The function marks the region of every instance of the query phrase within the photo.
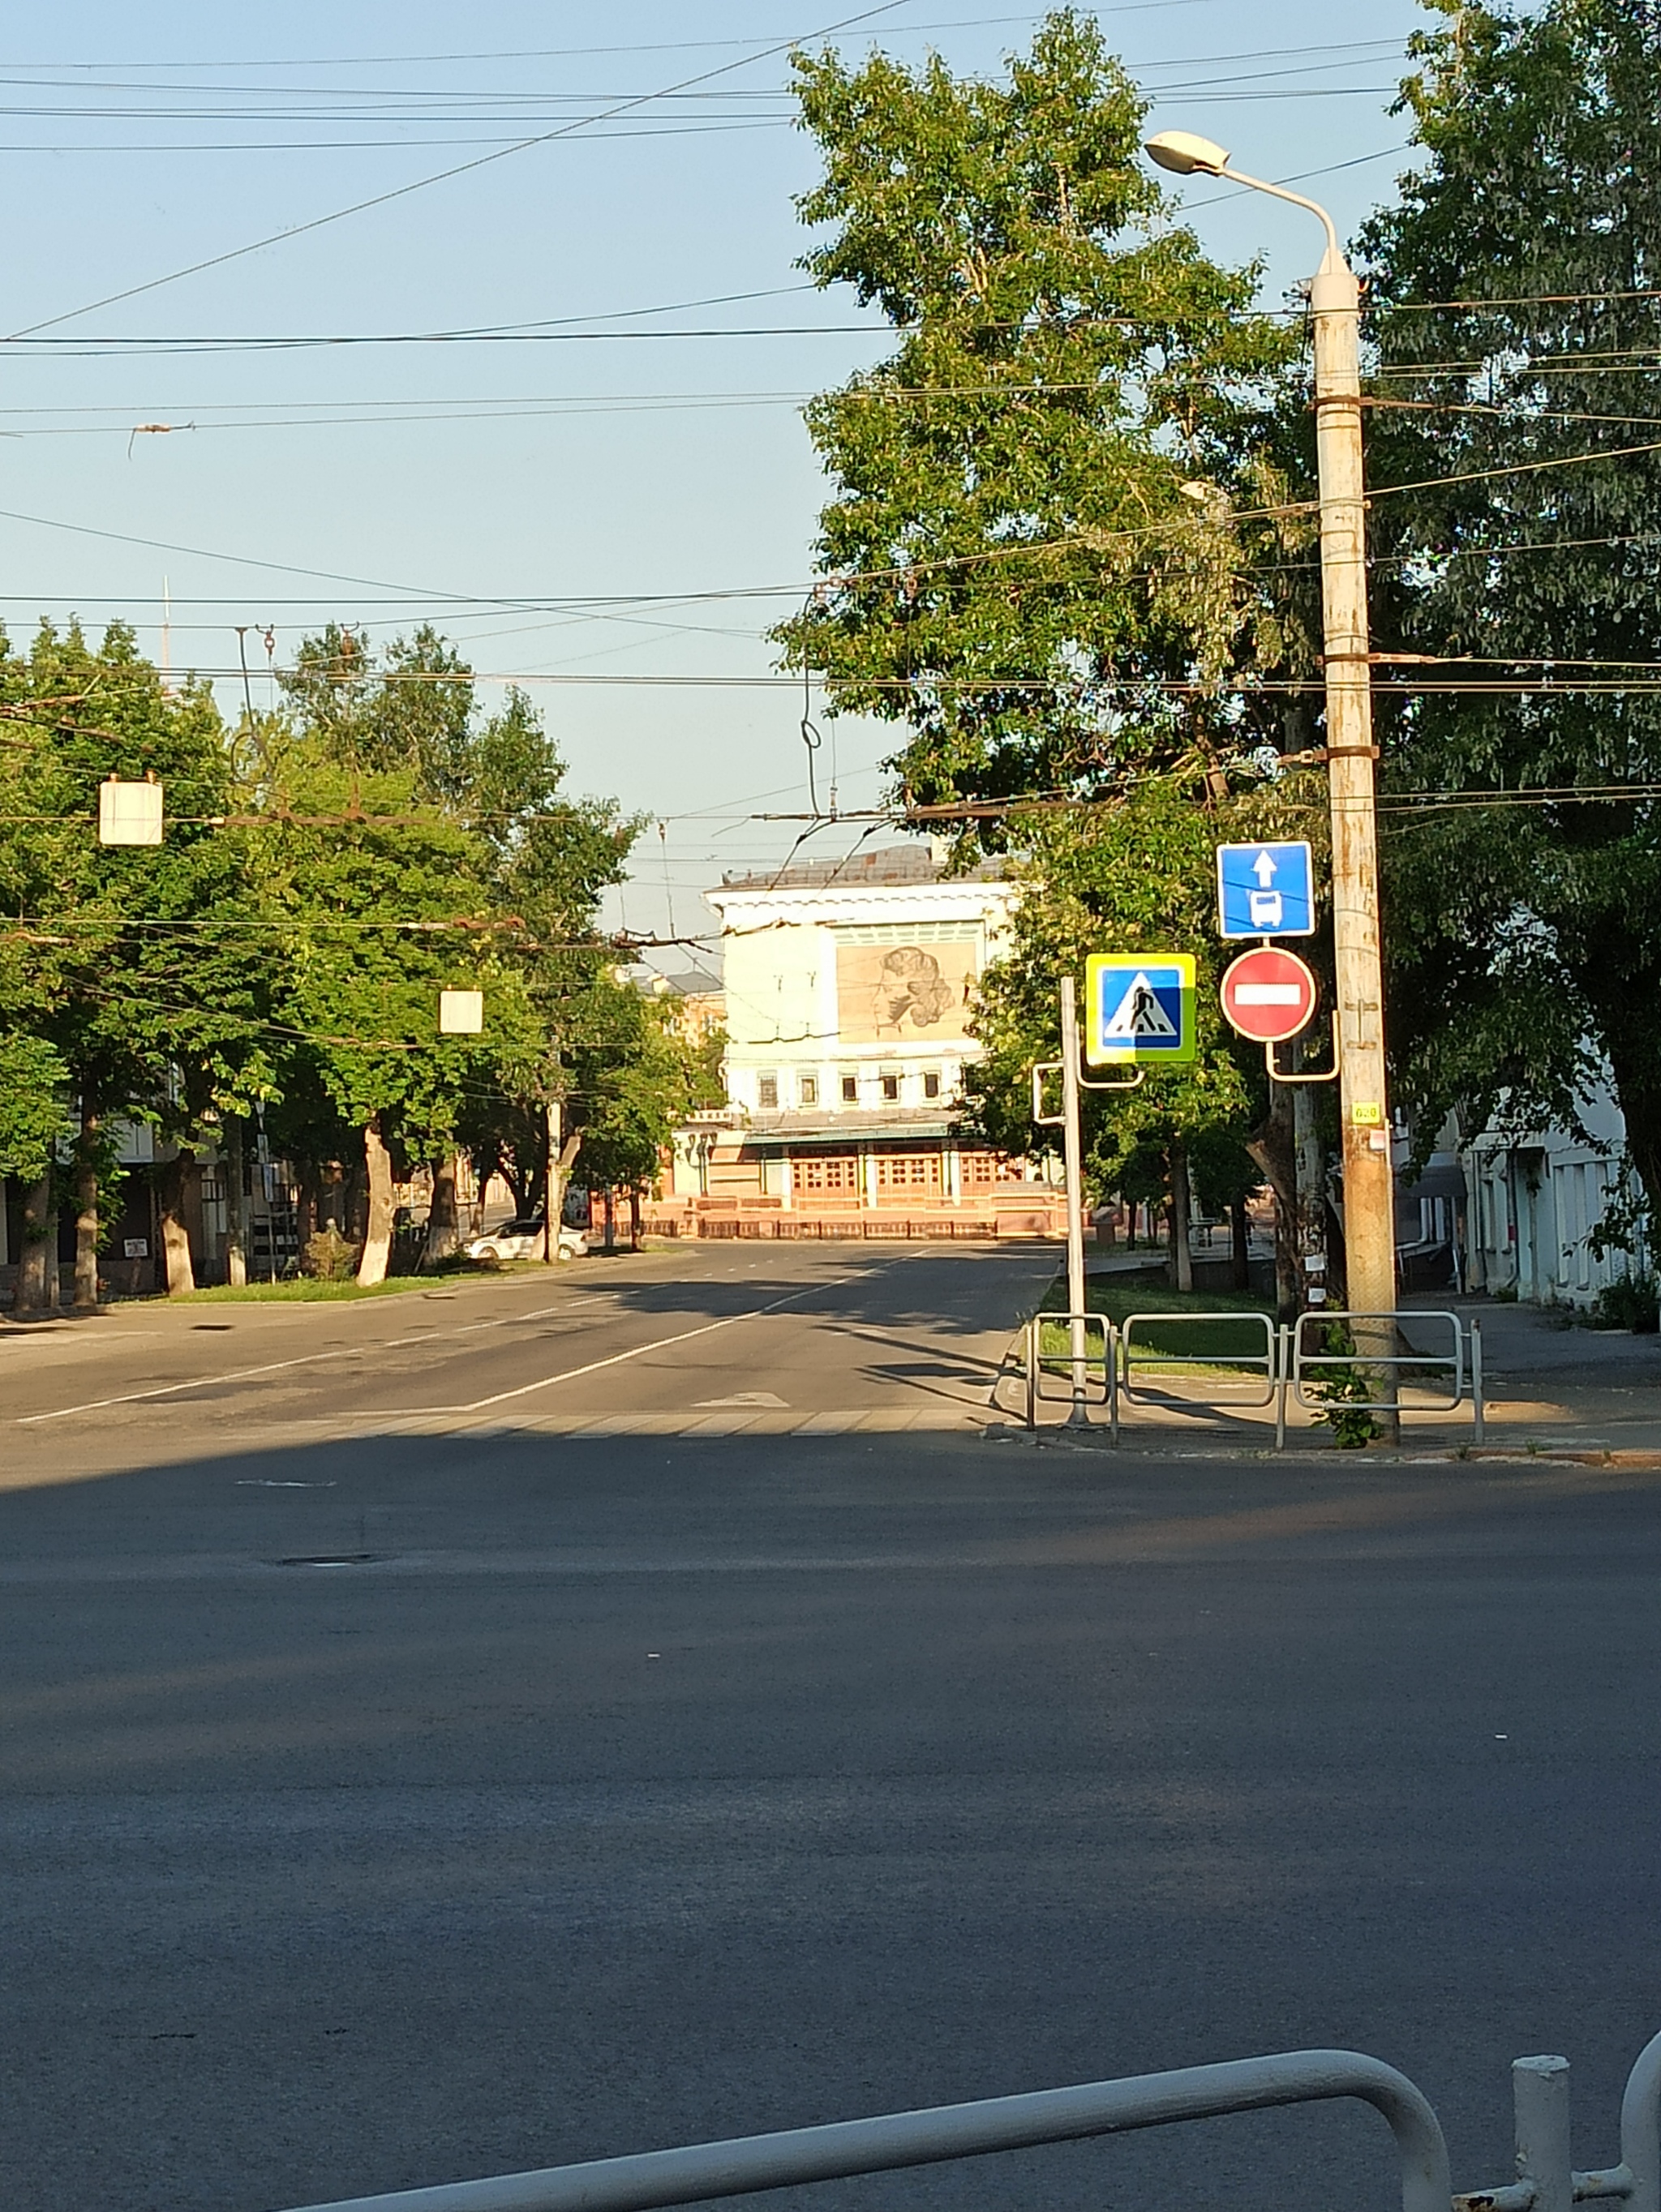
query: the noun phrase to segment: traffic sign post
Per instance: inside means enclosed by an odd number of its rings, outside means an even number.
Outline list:
[[[1269,1046],[1300,1036],[1312,1019],[1317,1001],[1317,980],[1305,962],[1294,953],[1274,947],[1262,947],[1238,956],[1226,971],[1220,987],[1220,1004],[1226,1018],[1239,1035]]]
[[[1311,851],[1306,841],[1221,845],[1216,848],[1220,934],[1225,939],[1312,935],[1316,929]]]
[[[1094,954],[1086,961],[1085,1057],[1089,1066],[1190,1064],[1197,1058],[1195,959],[1188,954]]]

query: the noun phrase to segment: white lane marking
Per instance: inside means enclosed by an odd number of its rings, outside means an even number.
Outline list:
[[[624,1352],[454,1408],[425,1408],[419,1411],[463,1413],[472,1413],[618,1364],[652,1352],[730,1327],[751,1319],[764,1316],[822,1291],[837,1288],[857,1279],[849,1276],[826,1283],[817,1282],[770,1304],[648,1342]]]
[[[16,1425],[28,1425],[226,1382],[231,1382],[372,1351],[437,1344],[469,1334],[535,1321],[570,1310],[569,1303],[520,1315],[500,1316],[491,1321],[395,1340],[379,1340],[226,1372],[208,1375],[19,1418]],[[583,1303],[601,1303],[604,1293],[586,1295]]]

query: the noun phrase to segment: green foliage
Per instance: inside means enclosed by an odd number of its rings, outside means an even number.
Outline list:
[[[1213,847],[1222,836],[1271,833],[1286,821],[1305,826],[1298,779],[1289,778],[1271,797],[1215,805],[1199,780],[1171,776],[1140,786],[1119,807],[1098,809],[1086,817],[1022,817],[1019,827],[1027,851],[1017,872],[1025,889],[1006,954],[983,975],[975,1027],[986,1051],[965,1073],[970,1124],[999,1148],[1019,1155],[1040,1141],[1031,1123],[1030,1066],[1059,1055],[1057,975],[1080,974],[1091,951],[1189,951],[1196,957],[1199,1056],[1192,1067],[1151,1068],[1138,1088],[1083,1094],[1086,1184],[1092,1196],[1159,1200],[1169,1186],[1171,1147],[1181,1146],[1194,1164],[1203,1203],[1229,1202],[1262,1181],[1242,1142],[1265,1109],[1267,1089],[1261,1054],[1242,1046],[1221,1019],[1215,984],[1229,954],[1214,933]]]
[[[824,155],[824,179],[798,204],[805,220],[830,232],[802,262],[821,287],[845,282],[904,331],[893,357],[812,404],[806,420],[838,495],[823,514],[818,559],[826,580],[800,617],[776,632],[793,661],[824,671],[834,705],[909,722],[914,734],[891,764],[916,804],[1057,791],[1098,797],[1171,763],[1237,751],[1247,723],[1218,686],[1224,672],[1280,663],[1289,647],[1285,621],[1243,574],[1247,550],[1281,542],[1263,507],[1281,496],[1272,397],[1296,340],[1250,308],[1256,270],[1220,269],[1170,214],[1139,148],[1144,104],[1087,18],[1068,9],[1048,17],[1001,83],[953,78],[936,57],[913,70],[879,54],[852,71],[830,53],[795,58],[801,116]]]
[[[70,1090],[91,1106],[131,1104],[170,1134],[190,1136],[216,1110],[239,1106],[270,1077],[259,1020],[256,957],[234,923],[243,893],[239,836],[217,826],[233,798],[231,760],[210,696],[199,686],[169,693],[124,625],[112,625],[95,651],[74,624],[62,633],[44,623],[24,656],[0,638],[0,704],[8,709],[0,754],[0,811],[11,818],[0,842],[0,903],[18,922],[0,949],[0,998],[8,1022],[58,1054]],[[103,848],[94,835],[98,784],[108,775],[136,780],[151,773],[163,781],[170,822],[160,848]]]
[[[571,1053],[575,1097],[581,1108],[582,1143],[575,1170],[579,1179],[595,1188],[643,1188],[656,1182],[661,1152],[674,1126],[707,1097],[707,1063],[699,1050],[674,1032],[670,1008],[614,975],[597,980],[587,1008],[588,1024]]]
[[[611,973],[616,951],[594,927],[600,893],[622,876],[637,827],[609,804],[566,797],[563,761],[522,693],[484,714],[465,661],[429,628],[374,654],[338,624],[301,644],[283,712],[224,728],[205,687],[168,688],[119,624],[94,648],[76,628],[42,627],[24,654],[0,638],[0,905],[12,919],[0,943],[0,1172],[36,1178],[83,1121],[76,1157],[113,1186],[112,1120],[138,1117],[185,1146],[218,1142],[228,1120],[259,1113],[275,1153],[310,1171],[362,1159],[364,1127],[374,1121],[402,1170],[466,1146],[494,1161],[538,1157],[549,1100],[565,1101],[568,1128],[593,1115],[594,1139],[621,1179],[648,1181],[673,1117],[707,1084],[708,1072]],[[158,848],[102,848],[95,836],[96,786],[107,775],[160,778],[167,800],[164,843]],[[441,1036],[438,999],[446,986],[484,990],[486,1023],[479,1036]]]
[[[1311,1395],[1327,1407],[1321,1418],[1329,1425],[1341,1449],[1361,1449],[1383,1433],[1370,1407],[1375,1397],[1373,1383],[1365,1370],[1349,1365],[1311,1364],[1305,1371],[1313,1385]],[[1353,1358],[1357,1346],[1348,1326],[1334,1321],[1321,1329],[1322,1350],[1336,1359]]]
[[[1646,1270],[1626,1272],[1599,1290],[1591,1309],[1591,1325],[1596,1328],[1628,1330],[1636,1334],[1655,1334],[1661,1326],[1661,1284],[1653,1272]]]
[[[1661,779],[1661,699],[1651,689],[1577,690],[1582,665],[1661,660],[1654,521],[1661,472],[1652,424],[1661,415],[1655,288],[1661,263],[1661,205],[1653,186],[1661,151],[1661,16],[1631,0],[1550,0],[1524,15],[1469,0],[1432,0],[1442,21],[1415,41],[1417,67],[1404,92],[1422,158],[1364,239],[1382,373],[1372,427],[1372,481],[1423,487],[1374,505],[1380,642],[1470,661],[1400,717],[1386,744],[1386,784],[1397,799],[1445,791],[1599,793],[1597,800],[1413,810],[1391,820],[1384,843],[1392,1029],[1402,1085],[1432,1134],[1449,1104],[1520,1127],[1548,1117],[1574,1127],[1578,1097],[1607,1069],[1652,1212],[1661,1197],[1661,817],[1640,787]]]
[[[1178,1154],[1200,1164],[1207,1191],[1233,1195],[1259,1181],[1241,1143],[1263,1108],[1262,1079],[1217,1024],[1211,847],[1231,824],[1319,835],[1300,779],[1268,780],[1260,749],[1302,725],[1250,679],[1312,670],[1306,604],[1266,573],[1308,548],[1308,517],[1283,512],[1302,433],[1281,410],[1300,337],[1252,307],[1258,270],[1217,265],[1172,213],[1141,149],[1145,105],[1089,18],[1068,8],[1049,15],[999,82],[954,78],[936,57],[913,69],[879,55],[851,70],[830,54],[795,58],[802,118],[822,150],[824,178],[799,206],[822,234],[802,263],[821,286],[847,283],[897,327],[896,352],[809,407],[808,427],[837,492],[821,516],[818,587],[800,615],[776,632],[791,661],[824,672],[832,706],[905,722],[910,736],[888,763],[910,806],[1042,799],[1069,805],[961,824],[959,840],[1013,849],[1027,896],[1007,955],[984,980],[978,1030],[987,1056],[969,1076],[970,1126],[1003,1150],[1033,1150],[1027,1068],[1056,1054],[1056,977],[1097,950],[1190,950],[1201,957],[1202,1055],[1193,1069],[1153,1072],[1139,1090],[1087,1095],[1088,1177],[1095,1192],[1163,1193]]]
[[[64,1104],[68,1085],[68,1068],[53,1046],[46,1038],[25,1034],[0,1035],[0,1176],[15,1176],[32,1183],[50,1170],[58,1146],[70,1134],[70,1125]]]

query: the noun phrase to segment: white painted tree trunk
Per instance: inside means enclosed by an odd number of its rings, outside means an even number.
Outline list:
[[[167,1294],[173,1297],[196,1288],[186,1212],[186,1178],[192,1164],[191,1155],[183,1153],[163,1171],[159,1216]]]
[[[365,1162],[368,1188],[368,1215],[367,1231],[356,1276],[358,1285],[368,1286],[382,1283],[387,1276],[392,1232],[392,1195],[390,1158],[381,1137],[377,1118],[372,1118],[364,1129]]]

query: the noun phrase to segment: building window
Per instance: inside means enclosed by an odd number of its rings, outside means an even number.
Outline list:
[[[858,1162],[855,1155],[806,1155],[799,1153],[792,1156],[793,1176],[798,1188],[803,1192],[837,1194],[856,1194],[858,1188]]]
[[[764,1073],[758,1076],[757,1087],[758,1107],[764,1110],[776,1109],[779,1103],[778,1079],[776,1073]]]
[[[805,1073],[800,1077],[799,1091],[800,1103],[804,1108],[816,1106],[818,1102],[818,1087],[816,1075]]]
[[[855,1105],[858,1102],[858,1078],[855,1074],[845,1073],[840,1079],[841,1098],[843,1103]]]
[[[965,1189],[991,1189],[998,1180],[996,1156],[989,1152],[965,1150],[960,1155],[962,1187]]]
[[[923,1077],[923,1094],[927,1100],[937,1100],[940,1095],[940,1076],[937,1071],[926,1071]]]
[[[900,1079],[897,1073],[883,1073],[880,1078],[882,1099],[886,1103],[897,1103],[899,1097]]]
[[[878,1153],[875,1157],[876,1179],[878,1190],[937,1191],[940,1184],[940,1157],[937,1152],[914,1155]]]

